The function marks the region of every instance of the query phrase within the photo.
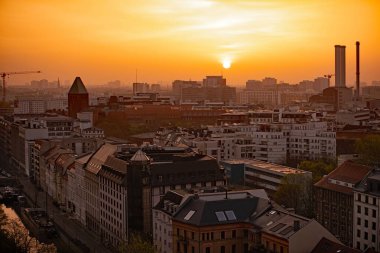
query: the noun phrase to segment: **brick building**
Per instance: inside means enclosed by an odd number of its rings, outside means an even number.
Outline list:
[[[371,168],[367,166],[356,164],[350,161],[346,161],[341,165],[314,185],[315,201],[315,206],[316,220],[341,240],[344,244],[352,247],[353,237],[353,219],[354,197],[353,189],[371,170]]]

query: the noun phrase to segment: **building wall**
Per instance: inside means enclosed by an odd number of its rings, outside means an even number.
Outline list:
[[[116,248],[123,243],[127,243],[128,239],[128,231],[127,208],[128,201],[127,196],[127,190],[124,186],[113,180],[111,180],[107,177],[101,176],[99,178],[100,187],[99,185],[100,207],[100,222],[101,232],[100,232],[102,240],[110,243]]]
[[[224,247],[224,253],[248,253],[248,249],[255,243],[249,238],[249,225],[240,223],[222,225],[201,227],[197,227],[175,221],[172,222],[173,234],[173,253],[183,253],[187,252],[202,253],[208,252],[213,253],[222,253],[223,251],[222,247]]]
[[[353,195],[341,193],[342,192],[333,191],[318,187],[314,187],[315,201],[315,206],[316,220],[326,228],[343,243],[348,246],[352,246],[353,232]]]
[[[354,191],[353,223],[353,247],[364,251],[367,247],[376,249],[374,250],[379,252],[380,248],[380,239],[379,241],[380,233],[380,197],[372,194],[368,194],[360,192]]]
[[[77,116],[76,114],[89,107],[89,95],[87,94],[68,94],[68,116],[74,118],[78,117]]]

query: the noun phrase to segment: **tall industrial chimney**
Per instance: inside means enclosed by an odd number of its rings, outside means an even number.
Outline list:
[[[359,100],[360,96],[360,43],[358,40],[356,43],[356,100]]]

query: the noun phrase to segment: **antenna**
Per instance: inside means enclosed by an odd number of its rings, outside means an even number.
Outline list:
[[[136,84],[138,79],[137,76],[138,73],[136,68],[135,75],[135,82]]]

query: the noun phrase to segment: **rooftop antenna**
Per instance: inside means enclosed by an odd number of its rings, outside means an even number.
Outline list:
[[[137,75],[137,70],[136,68],[135,75],[135,82],[136,84],[138,80]]]

